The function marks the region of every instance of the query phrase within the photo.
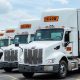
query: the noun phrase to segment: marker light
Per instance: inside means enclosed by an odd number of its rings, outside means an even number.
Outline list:
[[[31,24],[22,24],[20,27],[21,29],[30,28],[31,28]]]
[[[3,36],[5,34],[1,33],[0,32],[0,36]]]
[[[9,29],[11,30],[6,30],[6,33],[14,33],[16,31],[13,29]]]
[[[58,22],[59,16],[47,16],[45,17],[44,18],[44,22]]]
[[[66,47],[66,51],[72,51],[72,47]]]

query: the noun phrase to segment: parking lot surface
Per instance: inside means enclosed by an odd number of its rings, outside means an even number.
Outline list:
[[[14,70],[10,73],[5,72],[4,70],[0,70],[0,80],[61,80],[59,79],[58,79],[56,75],[52,74],[47,73],[49,74],[43,73],[45,74],[41,73],[35,73],[33,77],[31,78],[24,78],[24,77],[20,72],[19,74],[18,70]],[[80,70],[78,71],[69,72],[66,78],[64,79],[60,79],[63,80],[80,80]]]

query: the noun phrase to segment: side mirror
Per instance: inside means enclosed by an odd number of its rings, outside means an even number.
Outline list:
[[[19,44],[15,44],[16,47],[19,47]]]

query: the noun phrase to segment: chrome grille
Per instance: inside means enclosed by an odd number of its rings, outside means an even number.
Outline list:
[[[17,61],[18,59],[18,51],[16,50],[5,50],[4,53],[4,61]]]
[[[24,63],[29,64],[41,64],[42,62],[42,49],[25,49],[24,52]]]
[[[4,61],[10,61],[10,51],[9,50],[5,50],[4,53]]]
[[[10,60],[13,61],[14,61],[14,50],[11,50]]]
[[[13,60],[18,61],[18,50],[15,50],[15,59]]]

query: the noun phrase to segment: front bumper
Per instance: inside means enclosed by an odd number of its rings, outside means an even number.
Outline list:
[[[0,69],[7,68],[18,68],[18,62],[0,62]]]
[[[23,73],[28,72],[41,73],[48,72],[52,72],[57,73],[59,70],[59,64],[52,65],[53,69],[53,70],[48,71],[50,70],[47,71],[47,69],[45,72],[44,67],[48,65],[43,66],[45,65],[32,66],[27,65],[19,64],[19,71]]]

